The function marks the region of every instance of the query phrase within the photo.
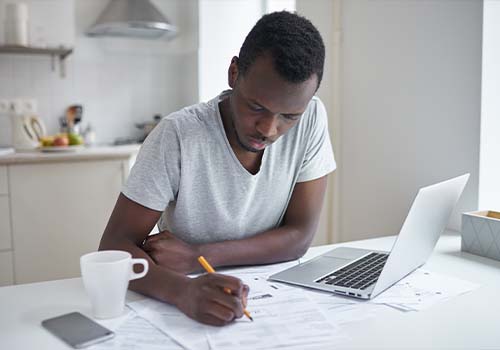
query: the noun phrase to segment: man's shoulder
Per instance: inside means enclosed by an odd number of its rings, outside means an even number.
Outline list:
[[[325,109],[324,105],[322,101],[317,95],[313,96],[309,103],[307,108],[306,109],[309,113],[310,114],[316,115],[320,113],[323,114]]]
[[[185,107],[162,118],[161,123],[157,126],[163,129],[168,129],[180,135],[195,135],[206,130],[209,125],[213,122],[216,111],[210,102],[204,102]]]
[[[327,119],[327,115],[325,107],[321,99],[317,96],[313,96],[308,105],[301,119],[300,127],[306,130],[305,131],[310,132],[317,128],[319,124],[320,125],[324,124]]]
[[[212,103],[208,102],[202,102],[185,107],[168,115],[163,118],[164,119],[172,121],[177,124],[190,124],[204,122],[208,118],[212,116],[216,111]]]

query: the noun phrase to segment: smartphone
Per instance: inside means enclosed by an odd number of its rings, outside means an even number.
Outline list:
[[[91,319],[78,312],[73,312],[42,321],[42,326],[68,344],[74,348],[83,348],[110,339],[114,337],[114,333],[110,330],[102,326]]]

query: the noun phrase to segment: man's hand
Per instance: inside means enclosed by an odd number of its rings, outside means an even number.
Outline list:
[[[185,274],[203,271],[197,260],[198,256],[200,255],[197,246],[189,244],[177,238],[170,231],[162,231],[162,232],[148,237],[143,245],[143,250],[159,265],[168,269]]]
[[[237,278],[225,275],[214,273],[210,273],[188,280],[183,294],[178,297],[176,305],[181,311],[191,318],[203,323],[215,326],[223,326],[242,316],[247,303],[247,299],[249,287]],[[224,288],[230,288],[231,294],[224,292]]]

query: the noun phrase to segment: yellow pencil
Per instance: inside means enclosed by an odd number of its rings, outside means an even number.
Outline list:
[[[199,256],[198,259],[198,261],[208,273],[215,273],[215,271],[213,268],[203,256]],[[252,321],[254,320],[246,309],[243,311],[245,315],[246,316]],[[224,290],[227,294],[231,294],[232,293],[230,289],[228,288],[224,288]]]

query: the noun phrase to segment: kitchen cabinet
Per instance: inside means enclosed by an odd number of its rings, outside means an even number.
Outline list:
[[[8,188],[7,171],[7,167],[5,166],[0,166],[0,195],[4,195],[8,194]]]
[[[12,247],[11,225],[8,189],[7,166],[0,166],[0,286],[3,286],[13,284],[13,270]]]
[[[11,250],[12,245],[11,242],[11,223],[10,216],[9,197],[6,195],[0,195],[0,251]]]
[[[11,285],[14,283],[13,272],[13,263],[12,252],[10,251],[6,251],[4,252],[0,252],[0,286],[4,286]]]
[[[0,169],[5,168],[7,175],[7,195],[0,195],[0,267],[0,284],[27,283],[56,279],[76,277],[80,275],[79,258],[83,254],[97,250],[101,236],[137,152],[139,146],[121,146],[116,148],[96,149],[70,154],[48,154],[12,155],[0,157]],[[9,224],[3,224],[4,219],[10,220]],[[4,266],[4,260],[11,263]]]

